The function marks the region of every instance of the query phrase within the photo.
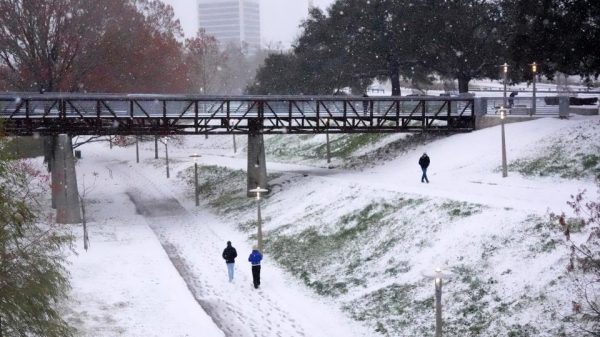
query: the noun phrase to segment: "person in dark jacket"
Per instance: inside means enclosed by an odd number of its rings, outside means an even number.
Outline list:
[[[363,113],[365,116],[369,114],[370,111],[369,110],[370,101],[368,100],[363,100]],[[365,92],[362,97],[367,98],[369,97]]]
[[[234,270],[235,258],[237,257],[237,253],[236,249],[232,246],[231,241],[227,241],[227,246],[224,250],[222,254],[223,260],[224,258],[227,265],[229,280],[229,282],[232,282],[234,277]]]
[[[260,279],[261,261],[263,257],[256,247],[254,247],[248,259],[252,266],[253,283],[255,288],[259,288],[260,284]]]
[[[519,95],[517,91],[513,91],[509,96],[508,103],[508,107],[511,108],[514,106],[514,102],[515,96]]]
[[[421,180],[422,184],[424,182],[430,183],[429,182],[427,175],[427,169],[430,163],[430,159],[426,153],[423,153],[423,154],[420,158],[418,163],[422,169],[422,176]]]

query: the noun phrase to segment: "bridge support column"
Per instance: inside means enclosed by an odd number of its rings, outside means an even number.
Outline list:
[[[564,119],[569,118],[570,103],[569,98],[568,96],[559,96],[559,117],[560,119]]]
[[[54,152],[56,136],[43,136],[43,142],[44,162],[47,166],[47,171],[52,174],[51,178],[51,182],[55,181],[54,173],[52,167],[54,160]],[[56,208],[55,201],[56,200],[55,193],[55,189],[51,187],[51,207],[55,209]]]
[[[56,223],[69,224],[81,223],[81,219],[80,206],[74,159],[72,147],[72,139],[66,134],[61,134],[55,137],[53,155],[50,162],[52,177],[52,196],[53,206],[56,210]]]
[[[268,189],[267,184],[267,180],[266,161],[263,136],[261,132],[261,126],[259,120],[254,119],[249,121],[250,131],[248,135],[247,166],[247,190],[254,189],[258,187]],[[255,197],[255,194],[247,192],[247,197]]]

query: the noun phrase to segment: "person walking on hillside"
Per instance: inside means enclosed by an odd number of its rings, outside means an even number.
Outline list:
[[[258,247],[254,247],[248,259],[252,266],[253,284],[255,288],[259,288],[260,284],[260,279],[261,261],[263,257],[262,255],[257,248]]]
[[[426,153],[423,153],[418,162],[422,170],[422,176],[421,180],[422,184],[424,182],[430,183],[429,182],[427,175],[427,169],[430,163],[430,159]]]
[[[234,277],[234,272],[235,258],[237,257],[237,253],[236,249],[232,246],[231,241],[227,241],[227,246],[224,250],[222,254],[223,260],[224,258],[227,265],[229,280],[229,282],[232,282]]]

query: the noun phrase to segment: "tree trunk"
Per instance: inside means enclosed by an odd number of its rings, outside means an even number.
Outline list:
[[[469,86],[470,78],[465,76],[459,76],[458,79],[459,93],[468,93],[469,91]]]
[[[392,86],[392,96],[399,96],[401,95],[400,82],[399,67],[396,63],[390,66],[390,71],[389,75]]]

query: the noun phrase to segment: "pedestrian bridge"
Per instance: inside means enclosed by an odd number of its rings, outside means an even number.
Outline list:
[[[472,98],[426,97],[372,97],[323,96],[207,96],[165,95],[121,95],[61,93],[51,94],[5,93],[0,95],[0,126],[5,134],[20,136],[35,135],[44,136],[45,157],[52,174],[52,199],[57,211],[57,223],[79,223],[81,219],[71,137],[79,135],[148,135],[247,134],[248,140],[247,154],[248,158],[247,183],[249,197],[254,196],[251,190],[257,187],[268,189],[263,134],[300,134],[323,133],[338,133],[429,132],[468,132],[475,128],[474,102]]]
[[[198,134],[247,134],[252,133],[271,134],[349,133],[418,132],[437,132],[441,131],[462,132],[472,131],[475,127],[474,102],[473,98],[459,98],[426,96],[416,97],[363,97],[341,96],[210,96],[188,95],[152,95],[134,94],[124,95],[59,93],[53,94],[5,93],[0,95],[0,119],[5,133],[12,135],[54,135],[62,133],[73,135],[143,135]]]

